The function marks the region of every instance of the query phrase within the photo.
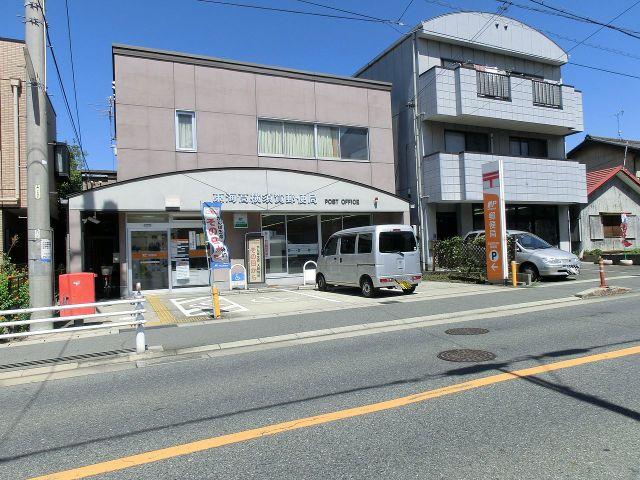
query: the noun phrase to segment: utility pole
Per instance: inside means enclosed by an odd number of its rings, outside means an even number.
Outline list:
[[[25,56],[27,67],[28,85],[26,89],[27,113],[26,137],[27,153],[27,221],[29,290],[31,307],[51,306],[53,298],[52,290],[52,232],[50,224],[50,213],[48,139],[46,83],[46,56],[45,39],[44,0],[25,0],[25,41],[26,45]],[[31,330],[44,330],[53,328],[53,322],[35,324],[31,326]],[[32,314],[32,318],[47,318],[48,314]]]

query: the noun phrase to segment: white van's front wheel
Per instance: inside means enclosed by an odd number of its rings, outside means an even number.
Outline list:
[[[327,291],[327,285],[325,277],[321,274],[318,274],[316,280],[317,286],[319,291]]]
[[[361,292],[363,296],[367,298],[371,298],[375,296],[376,292],[374,288],[372,280],[368,277],[366,277],[361,280]]]

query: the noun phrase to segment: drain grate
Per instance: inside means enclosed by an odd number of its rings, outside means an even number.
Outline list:
[[[479,335],[488,333],[489,331],[488,329],[480,328],[453,328],[445,331],[446,334],[453,335]]]
[[[396,304],[403,303],[397,300],[388,300],[386,301],[382,301],[378,303],[386,305],[392,304]]]
[[[47,359],[29,361],[10,364],[0,365],[0,370],[7,370],[28,367],[32,367],[55,364],[65,363],[79,360],[83,360],[101,358],[120,354],[136,352],[134,348],[129,349],[120,349],[109,351],[74,355],[70,356]]]
[[[496,358],[496,355],[490,352],[486,351],[470,349],[455,349],[441,352],[437,355],[440,359],[453,362],[482,362],[492,360]]]

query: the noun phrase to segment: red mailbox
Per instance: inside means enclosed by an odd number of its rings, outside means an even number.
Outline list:
[[[96,274],[88,272],[83,272],[79,273],[59,274],[59,301],[60,305],[66,305],[90,303],[95,303],[95,282]],[[86,307],[82,308],[61,310],[59,315],[63,317],[75,315],[83,315],[95,313],[95,307]]]

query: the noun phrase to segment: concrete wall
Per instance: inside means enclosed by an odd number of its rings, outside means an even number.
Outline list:
[[[504,164],[506,202],[554,203],[586,203],[587,199],[586,195],[585,172],[584,166],[575,162],[524,157],[501,156]],[[437,153],[425,158],[423,162],[424,184],[425,191],[429,196],[429,201],[482,201],[482,163],[497,160],[498,156],[465,152],[460,154]]]
[[[502,126],[521,130],[538,131],[544,133],[555,133],[564,135],[583,130],[582,93],[569,86],[561,86],[562,108],[554,108],[535,105],[533,101],[533,93],[532,80],[515,76],[508,77],[510,85],[510,100],[503,100],[477,96],[477,71],[470,68],[447,69],[436,66],[420,77],[420,87],[425,93],[420,100],[421,111],[425,113],[425,119],[450,118],[461,123],[483,124],[497,127]]]
[[[116,90],[116,119],[118,154],[118,181],[154,174],[203,168],[238,167],[259,167],[282,168],[327,174],[366,184],[394,193],[396,189],[394,168],[390,92],[386,89],[346,85],[288,77],[276,72],[266,74],[146,58],[138,58],[114,54],[114,67]],[[369,132],[370,162],[341,160],[337,161],[266,157],[257,155],[257,118],[271,118],[297,121],[368,127]],[[196,111],[197,135],[197,152],[177,152],[175,144],[175,108]]]
[[[627,212],[636,217],[630,223],[628,234],[629,238],[633,238],[634,249],[638,247],[637,241],[640,236],[640,194],[617,177],[616,177],[592,193],[589,197],[589,203],[582,208],[580,215],[580,223],[581,245],[583,250],[601,249],[605,251],[610,250],[619,250],[623,249],[620,238],[592,239],[590,229],[589,216],[604,213],[614,213]]]
[[[481,49],[447,43],[437,40],[420,38],[419,43],[420,60],[419,65],[421,74],[433,67],[442,65],[441,60],[444,59],[492,67],[507,71],[513,71],[526,74],[540,76],[547,80],[558,81],[562,80],[560,66],[526,59],[504,53],[492,52]],[[472,38],[476,32],[469,32],[468,38]]]
[[[414,97],[413,70],[413,57],[412,40],[409,38],[404,40],[374,63],[359,73],[357,77],[386,81],[392,83],[391,100],[393,120],[394,146],[397,180],[397,193],[406,198],[416,199],[415,156],[414,123],[413,118],[414,110],[407,107],[407,103]]]

